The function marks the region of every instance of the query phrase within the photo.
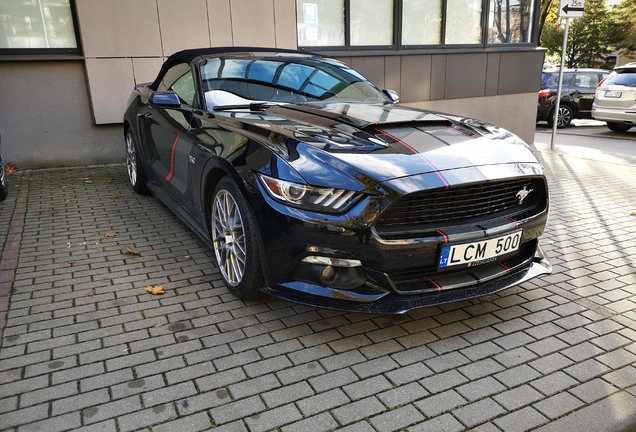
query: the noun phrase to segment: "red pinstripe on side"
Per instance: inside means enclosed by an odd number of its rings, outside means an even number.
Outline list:
[[[173,144],[172,149],[170,164],[170,171],[166,178],[167,181],[170,181],[174,174],[174,162],[176,149],[180,136],[178,133]]]

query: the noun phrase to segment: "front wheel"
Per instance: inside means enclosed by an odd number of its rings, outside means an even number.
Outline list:
[[[607,122],[607,127],[611,130],[615,132],[626,132],[631,129],[632,125],[619,123],[615,123]]]
[[[127,169],[129,181],[134,191],[139,194],[147,194],[147,178],[139,157],[137,151],[137,147],[131,130],[128,129],[125,136]]]
[[[570,125],[573,119],[574,115],[572,108],[566,105],[560,105],[559,109],[557,121],[557,128],[564,128]],[[552,127],[554,123],[554,109],[547,118],[547,122],[550,127]]]
[[[215,190],[211,214],[211,233],[217,265],[228,289],[236,296],[243,299],[259,297],[263,281],[263,276],[258,244],[258,230],[252,210],[238,187],[228,175],[220,180]]]

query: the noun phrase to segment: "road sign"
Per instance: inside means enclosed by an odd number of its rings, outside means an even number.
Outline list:
[[[579,18],[583,16],[584,10],[584,6],[585,0],[560,0],[559,9],[559,18]]]

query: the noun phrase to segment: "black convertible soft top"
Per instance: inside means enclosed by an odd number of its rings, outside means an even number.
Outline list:
[[[211,48],[201,48],[182,50],[171,55],[163,64],[160,71],[155,80],[149,87],[156,91],[165,73],[172,67],[178,64],[190,63],[194,58],[220,54],[234,54],[259,52],[276,53],[288,53],[312,56],[318,55],[316,54],[304,51],[293,50],[280,48],[254,47],[213,47]]]

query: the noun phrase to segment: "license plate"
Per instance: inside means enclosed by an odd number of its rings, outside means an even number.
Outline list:
[[[622,92],[620,91],[606,91],[605,93],[605,97],[612,98],[619,98],[622,96]]]
[[[469,267],[473,265],[478,265],[496,261],[498,257],[518,250],[521,242],[522,230],[518,230],[510,234],[503,236],[467,243],[443,245],[441,250],[438,268],[442,269],[462,265]]]

